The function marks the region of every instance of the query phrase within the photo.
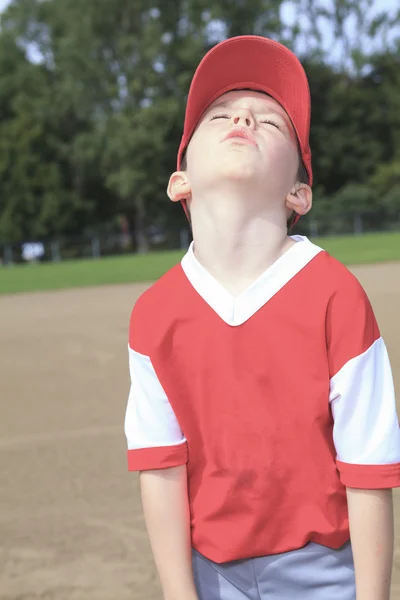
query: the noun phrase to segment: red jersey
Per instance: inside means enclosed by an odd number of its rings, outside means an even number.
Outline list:
[[[188,486],[193,547],[216,563],[295,550],[311,541],[337,549],[350,538],[345,486],[360,488],[388,488],[400,486],[400,431],[389,359],[367,296],[355,277],[339,262],[303,237],[295,236],[297,243],[238,297],[233,297],[196,261],[192,246],[180,264],[173,268],[139,298],[132,312],[129,340],[131,387],[125,419],[129,470],[159,469],[187,464]]]

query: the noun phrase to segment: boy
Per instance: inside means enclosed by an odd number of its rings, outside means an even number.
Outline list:
[[[304,237],[287,237],[287,219],[307,214],[312,205],[312,176],[309,144],[310,100],[307,78],[299,61],[287,48],[269,39],[242,35],[218,44],[202,60],[191,83],[177,170],[169,179],[169,199],[182,202],[191,222],[194,241],[184,259],[138,299],[131,316],[129,350],[132,385],[125,419],[129,469],[139,471],[145,518],[165,600],[337,600],[372,600],[389,600],[393,550],[393,513],[391,489],[400,485],[400,435],[389,359],[370,305],[361,286],[346,268]]]

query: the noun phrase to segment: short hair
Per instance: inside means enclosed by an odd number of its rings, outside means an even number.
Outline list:
[[[180,168],[180,170],[185,171],[187,170],[187,158],[186,153],[187,155],[187,149],[185,149],[181,159]]]
[[[303,162],[301,153],[299,153],[299,166],[297,174],[297,180],[299,183],[303,183],[309,185],[309,175],[307,170]]]
[[[309,185],[310,180],[308,171],[307,170],[305,166],[303,161],[301,149],[297,134],[296,135],[296,141],[298,153],[299,163],[297,174],[297,180],[299,183],[303,183]]]

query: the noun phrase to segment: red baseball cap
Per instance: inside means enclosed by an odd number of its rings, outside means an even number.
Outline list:
[[[275,99],[284,109],[291,120],[299,142],[303,162],[309,177],[309,184],[312,185],[311,151],[309,145],[309,135],[311,111],[310,91],[306,74],[298,58],[285,46],[273,40],[259,36],[248,35],[229,38],[216,45],[203,57],[194,74],[189,91],[186,108],[183,134],[177,157],[177,169],[180,170],[182,158],[199,121],[203,114],[216,99],[225,93],[237,89],[249,89],[266,93]]]

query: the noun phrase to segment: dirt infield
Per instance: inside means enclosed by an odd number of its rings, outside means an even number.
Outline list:
[[[137,296],[146,286],[118,286],[0,297],[0,472],[1,482],[0,505],[0,599],[8,600],[155,600],[161,597],[143,524],[138,496],[137,477],[126,471],[123,421],[129,385],[127,358],[127,325],[131,308]],[[400,394],[400,265],[384,265],[377,267],[361,267],[354,270],[369,293],[390,352],[399,398]],[[400,495],[396,493],[397,535],[392,599],[400,600]]]

